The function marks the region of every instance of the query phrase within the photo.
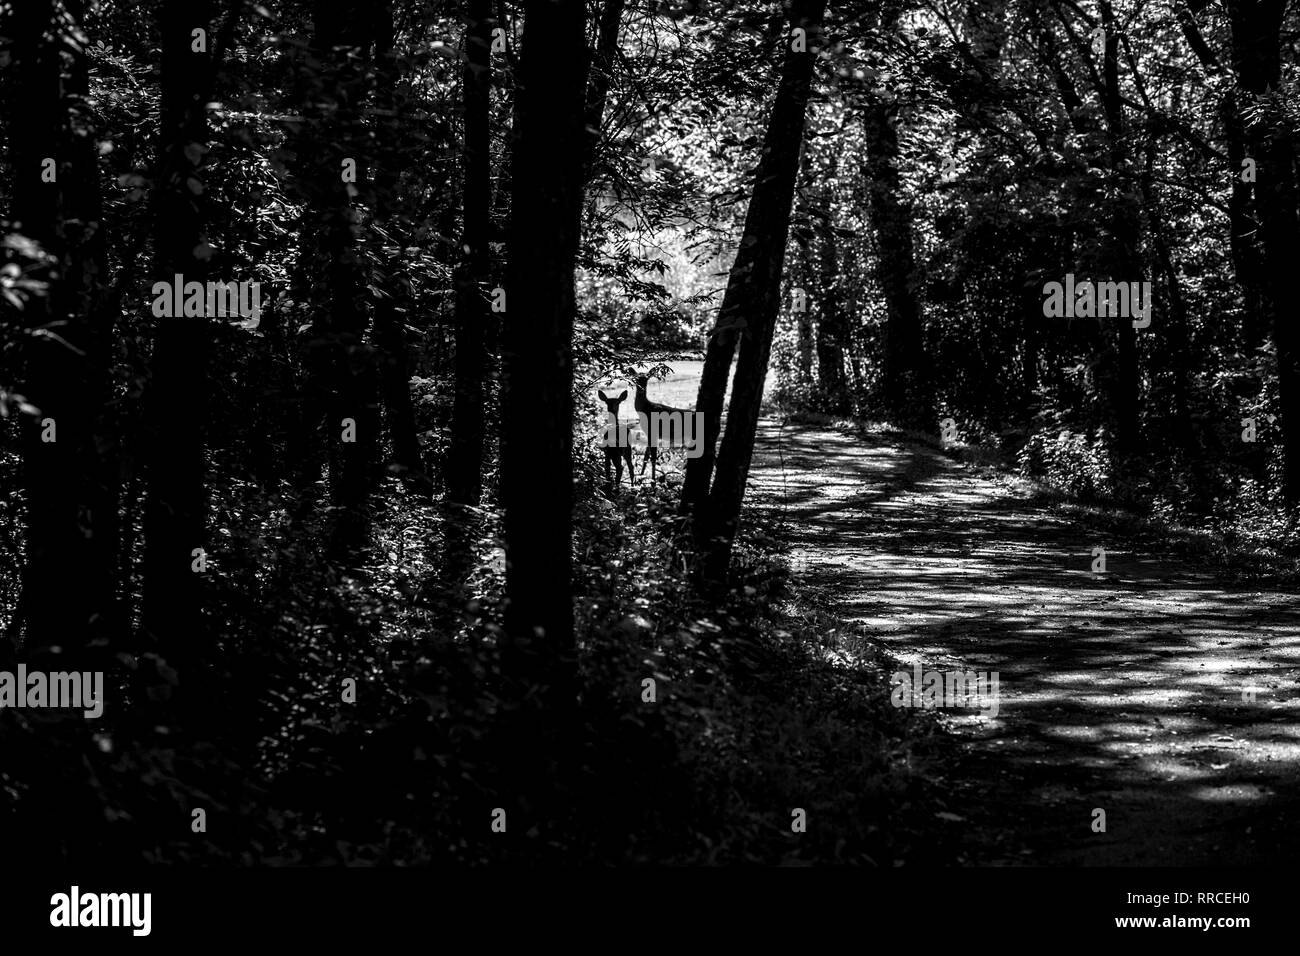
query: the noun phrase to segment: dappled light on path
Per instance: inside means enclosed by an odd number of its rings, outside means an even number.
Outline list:
[[[999,672],[1001,704],[995,717],[973,709],[944,709],[942,718],[957,737],[951,763],[936,771],[948,810],[968,826],[971,862],[1126,864],[1190,864],[1279,862],[1300,829],[1295,813],[1300,785],[1300,603],[1291,594],[1226,586],[1188,556],[1113,537],[1034,499],[1032,487],[1012,479],[979,476],[933,449],[764,419],[750,480],[755,502],[786,511],[790,539],[804,583],[835,606],[845,622],[844,644],[860,638],[881,646],[908,668]],[[1106,833],[1091,830],[1093,808],[1106,810]],[[1105,573],[1092,572],[1096,548],[1105,548]]]

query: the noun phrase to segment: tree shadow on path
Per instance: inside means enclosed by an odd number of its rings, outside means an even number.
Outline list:
[[[1107,865],[1242,865],[1290,862],[1300,830],[1300,601],[1288,593],[1228,586],[1173,542],[1117,537],[1104,520],[1071,517],[1035,498],[1025,482],[982,477],[933,450],[834,430],[762,420],[749,484],[757,505],[784,509],[800,579],[866,641],[883,647],[910,670],[998,672],[999,694],[997,715],[970,708],[943,709],[942,720],[951,733],[929,776],[943,799],[935,826],[956,827],[963,862]],[[1093,574],[1094,548],[1106,550],[1106,574]],[[1105,833],[1093,830],[1096,809],[1105,810]]]

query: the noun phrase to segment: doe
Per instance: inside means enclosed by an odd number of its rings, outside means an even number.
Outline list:
[[[688,443],[687,434],[694,411],[687,409],[680,409],[649,400],[647,393],[648,375],[642,374],[634,378],[636,389],[634,407],[647,441],[641,472],[643,477],[647,461],[650,465],[652,482],[655,480],[655,464],[658,459],[659,446],[682,447]]]
[[[632,435],[637,426],[636,422],[619,422],[618,415],[619,406],[628,394],[626,388],[616,397],[607,395],[602,389],[597,392],[607,408],[607,421],[602,433],[605,458],[605,473],[606,485],[611,490],[621,484],[624,461],[626,462],[630,484],[635,488],[636,480],[632,456]],[[612,481],[611,464],[616,468],[617,479]]]

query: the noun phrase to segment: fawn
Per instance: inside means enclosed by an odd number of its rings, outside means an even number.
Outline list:
[[[679,409],[651,401],[646,393],[648,376],[642,373],[634,378],[636,389],[634,405],[642,429],[645,433],[647,441],[646,450],[641,471],[643,477],[646,463],[650,462],[652,482],[655,480],[655,464],[658,458],[659,445],[665,444],[671,447],[680,447],[690,444],[689,436],[694,412],[689,409]]]
[[[636,480],[632,456],[632,435],[638,424],[631,422],[619,422],[618,417],[619,406],[628,394],[626,388],[616,397],[609,396],[601,389],[598,393],[608,412],[606,425],[602,432],[602,440],[605,457],[605,473],[606,485],[611,489],[621,484],[624,462],[626,461],[630,484],[635,488]],[[617,469],[617,479],[611,483],[611,463]]]

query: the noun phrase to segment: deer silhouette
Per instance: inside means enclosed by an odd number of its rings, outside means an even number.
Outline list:
[[[632,422],[620,423],[618,417],[619,406],[628,394],[626,389],[616,396],[608,396],[603,389],[597,392],[607,408],[607,417],[605,426],[602,430],[602,440],[605,457],[605,476],[607,488],[612,489],[621,484],[624,462],[626,462],[630,484],[635,488],[636,480],[632,455],[633,434],[637,428],[637,424]],[[617,473],[617,479],[613,479],[611,464]]]
[[[665,445],[669,447],[681,447],[687,444],[690,417],[695,414],[693,410],[676,408],[649,400],[647,393],[648,375],[642,374],[633,377],[636,388],[634,403],[641,428],[646,438],[646,448],[641,471],[643,477],[647,461],[650,465],[652,482],[655,480],[659,448]]]

